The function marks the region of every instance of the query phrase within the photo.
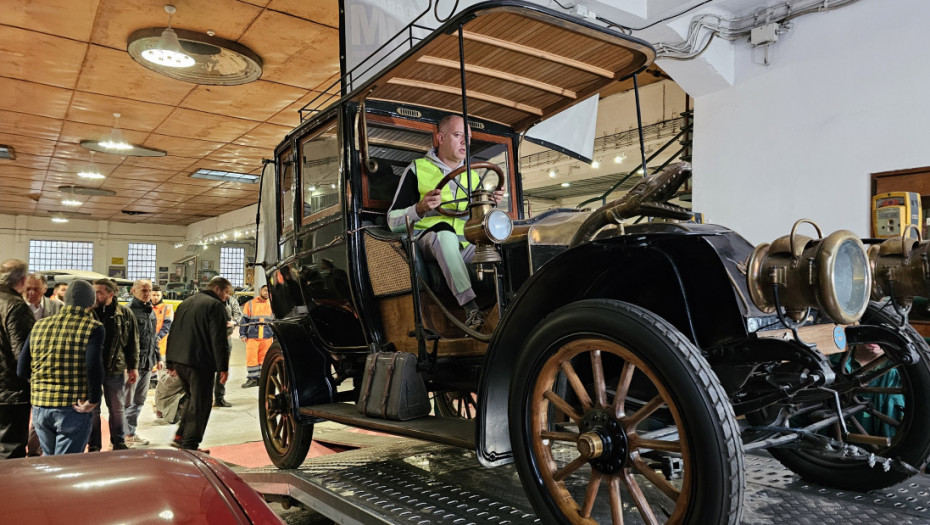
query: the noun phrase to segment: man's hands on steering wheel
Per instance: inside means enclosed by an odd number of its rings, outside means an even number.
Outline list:
[[[468,214],[468,210],[457,210],[441,207],[445,204],[452,204],[460,202],[468,202],[471,196],[471,191],[458,181],[458,176],[465,171],[466,166],[462,165],[448,174],[437,184],[436,188],[426,193],[421,201],[416,204],[416,211],[419,217],[424,217],[427,212],[437,208],[440,214],[451,217],[462,217]],[[498,179],[497,184],[490,195],[496,206],[503,200],[504,194],[503,188],[505,180],[502,169],[497,165],[489,162],[475,162],[471,164],[472,170],[484,170],[478,179],[478,186],[475,190],[484,188],[484,180],[491,173],[496,174]],[[455,198],[449,201],[442,201],[441,191],[444,186],[451,183],[457,185],[464,193],[464,197]]]

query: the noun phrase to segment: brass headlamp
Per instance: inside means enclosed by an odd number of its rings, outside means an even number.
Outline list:
[[[501,256],[493,245],[505,241],[511,234],[513,227],[512,221],[504,210],[496,209],[490,191],[479,189],[472,193],[472,202],[470,206],[471,215],[464,227],[464,237],[477,248],[473,263],[492,263],[501,261]]]
[[[778,306],[784,308],[786,316],[797,322],[803,321],[808,308],[815,308],[839,324],[852,324],[863,315],[868,305],[871,285],[871,274],[868,257],[862,242],[851,232],[842,229],[823,239],[820,228],[810,220],[802,219],[795,223],[789,235],[778,238],[770,244],[760,244],[750,257],[747,272],[748,289],[754,303],[762,312],[773,313]],[[804,222],[813,225],[819,236],[815,239],[796,234],[797,227]]]
[[[899,306],[906,307],[911,305],[915,296],[930,297],[930,262],[928,262],[928,251],[930,251],[930,242],[922,241],[919,229],[913,225],[908,225],[899,237],[889,239],[878,245],[869,246],[868,255],[873,276],[872,295],[873,300],[880,300],[885,297],[892,297]],[[916,232],[916,238],[908,235],[910,228]]]

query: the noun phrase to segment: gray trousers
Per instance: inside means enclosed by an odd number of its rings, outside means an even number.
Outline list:
[[[436,261],[439,265],[446,283],[461,306],[476,298],[473,290],[467,266],[473,259],[475,254],[475,246],[470,244],[465,249],[460,250],[460,241],[454,232],[445,230],[441,231],[429,231],[421,234],[417,239],[417,244],[426,261]]]

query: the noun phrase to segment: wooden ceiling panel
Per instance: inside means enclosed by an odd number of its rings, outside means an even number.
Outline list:
[[[337,29],[271,10],[265,10],[255,21],[241,38],[240,43],[252,49],[262,57],[264,63],[262,79],[307,89],[318,85],[339,71],[339,33]],[[310,5],[316,2],[303,2]]]
[[[45,117],[14,112],[0,110],[0,133],[5,133],[9,134],[48,140],[57,140],[59,136],[63,121]],[[0,99],[4,98],[0,95]]]
[[[153,131],[159,134],[177,136],[217,142],[230,142],[255,128],[259,122],[234,118],[187,109],[177,108],[165,122]]]
[[[334,29],[338,30],[339,24],[339,0],[314,0],[312,3],[305,0],[272,0],[267,6],[273,10],[288,13],[294,16],[313,21],[317,23],[327,25]]]
[[[35,139],[27,141],[22,136],[6,133],[0,133],[0,144],[8,145],[13,147],[17,156],[24,154],[44,156],[49,157],[53,155],[56,143],[50,140]],[[6,161],[13,162],[8,159],[0,159],[0,161]]]
[[[12,172],[22,172],[22,174],[31,173],[30,177],[44,175],[44,171],[49,167],[50,158],[40,155],[18,154],[16,160],[3,159],[0,165],[6,168],[12,168]]]
[[[241,145],[269,149],[272,153],[274,149],[287,134],[291,131],[291,127],[265,123],[258,126],[248,133],[237,139],[232,143]]]
[[[200,158],[213,152],[217,149],[223,146],[223,142],[213,142],[181,137],[177,137],[166,135],[162,135],[153,133],[146,140],[143,145],[147,147],[159,149],[166,151],[172,156],[194,158]]]
[[[112,177],[123,179],[139,180],[163,182],[169,179],[175,175],[178,171],[172,170],[153,169],[146,167],[139,167],[126,164],[123,164],[111,173]]]
[[[75,92],[66,116],[67,120],[90,124],[113,127],[115,120],[113,113],[120,113],[119,127],[124,130],[136,130],[149,132],[166,119],[173,109],[172,106],[153,104],[138,101],[83,92]]]
[[[126,49],[130,34],[139,29],[154,27],[165,27],[168,21],[168,16],[164,9],[165,2],[158,0],[140,0],[129,2],[122,0],[102,0],[91,38],[94,43],[118,49]],[[219,37],[235,41],[240,38],[243,32],[262,9],[236,0],[212,0],[208,2],[185,2],[176,4],[178,9],[171,19],[172,27],[205,33],[213,30]]]
[[[192,178],[189,173],[184,172],[176,175],[167,181],[165,185],[159,188],[160,190],[165,189],[169,191],[173,189],[177,191],[183,188],[184,191],[188,191],[192,194],[199,194],[208,189],[220,186],[224,182],[205,179]]]
[[[163,170],[176,172],[189,169],[192,164],[196,160],[186,157],[179,157],[168,155],[161,157],[127,157],[123,164],[125,165]]]
[[[248,84],[237,86],[198,86],[181,102],[181,107],[211,113],[251,120],[264,121],[301,98],[307,90],[260,80]]]
[[[138,64],[122,49],[113,49],[92,45],[88,50],[85,62],[78,80],[77,89],[81,91],[126,98],[141,101],[175,106],[193,89],[194,85],[160,75]]]
[[[300,123],[299,110],[318,97],[321,94],[315,91],[311,91],[303,97],[278,113],[269,119],[268,122],[291,129]],[[338,100],[338,96],[332,100]]]
[[[67,88],[75,87],[88,44],[43,33],[8,26],[0,25],[0,42],[4,43],[0,51],[0,58],[4,64],[2,74],[5,76],[37,83]]]
[[[247,147],[233,144],[229,144],[219,149],[202,160],[211,163],[224,163],[238,166],[240,171],[244,166],[248,170],[252,170],[257,166],[261,166],[262,158],[273,158],[273,149]]]
[[[39,1],[20,0],[13,6],[4,7],[3,23],[14,26],[52,35],[57,35],[73,40],[85,42],[89,39],[97,11],[99,0],[49,0]]]
[[[72,90],[10,78],[0,77],[0,91],[4,96],[0,97],[0,110],[5,110],[59,119],[65,118],[72,95]]]

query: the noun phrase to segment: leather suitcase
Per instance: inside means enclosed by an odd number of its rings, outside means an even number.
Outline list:
[[[357,406],[360,413],[369,416],[402,421],[423,417],[430,412],[429,398],[421,376],[417,370],[417,358],[413,354],[402,352],[377,352],[367,356],[360,397]]]

